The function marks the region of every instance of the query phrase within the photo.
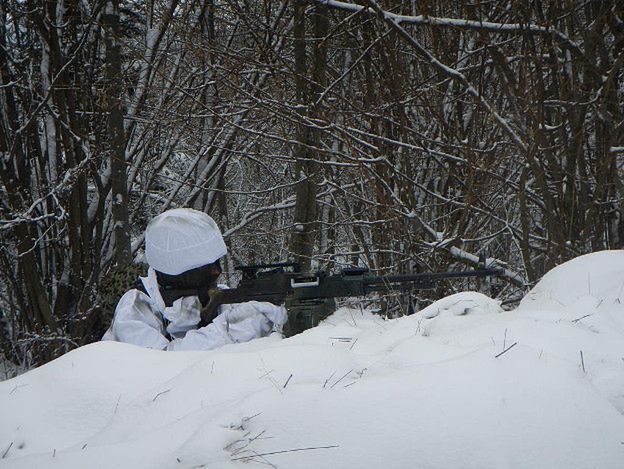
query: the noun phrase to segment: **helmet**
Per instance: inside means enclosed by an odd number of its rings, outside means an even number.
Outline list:
[[[190,208],[180,208],[166,211],[152,219],[148,225],[145,234],[145,255],[149,264],[154,270],[170,275],[177,275],[192,269],[213,263],[226,254],[227,249],[220,231],[214,220],[205,213]]]

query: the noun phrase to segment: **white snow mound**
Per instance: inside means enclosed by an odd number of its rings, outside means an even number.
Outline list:
[[[560,310],[568,308],[578,302],[594,305],[602,301],[624,301],[624,250],[607,250],[581,256],[556,267],[547,273],[540,281],[525,297],[521,302],[520,309],[545,309]]]
[[[613,251],[580,257],[551,271],[516,311],[503,312],[497,302],[478,293],[467,292],[446,297],[413,316],[387,321],[367,311],[342,308],[316,328],[289,339],[270,337],[209,352],[160,352],[109,342],[85,346],[31,372],[0,383],[0,451],[2,468],[243,468],[272,466],[282,468],[531,468],[621,468],[624,457],[624,309],[618,297],[624,277],[622,253]],[[591,289],[587,288],[586,273],[590,271]]]

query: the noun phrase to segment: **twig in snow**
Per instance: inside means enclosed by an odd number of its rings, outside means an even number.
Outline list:
[[[230,443],[224,447],[224,451],[229,451],[236,445],[241,443],[245,443],[239,448],[237,448],[233,449],[233,454],[236,454],[248,446],[248,439],[246,439],[246,436],[250,433],[246,433],[243,438],[238,439]],[[231,429],[238,430],[242,428],[243,427],[230,427]]]
[[[580,353],[581,363],[583,372],[586,373],[586,371],[584,361],[583,351],[581,349]]]
[[[273,385],[280,393],[281,394],[282,393],[282,389],[280,385],[276,382],[277,381],[270,376],[269,375],[275,370],[267,371],[266,365],[261,355],[259,358],[262,364],[263,369],[266,373],[259,378],[267,377],[269,380]]]
[[[232,452],[232,456],[240,456],[236,459],[244,459],[246,463],[259,455],[255,450],[247,449],[255,440],[260,439],[265,432],[264,430],[254,436],[247,438],[248,433],[246,434],[244,439],[238,440],[224,448],[229,451],[232,446],[238,443],[243,443],[241,447],[235,448]],[[276,466],[261,456],[258,457],[262,460],[256,462],[264,463],[276,469],[278,468]],[[273,437],[265,437],[264,439],[269,439]],[[252,454],[245,454],[250,453]]]
[[[286,381],[283,386],[284,390],[286,388],[293,375],[292,373],[291,373]]]
[[[350,311],[350,315],[353,322],[354,327],[357,327],[357,323],[353,315],[353,313],[351,309]]]
[[[171,391],[171,389],[170,389],[157,393],[152,400],[153,402],[159,397],[162,395],[167,393]]]
[[[260,454],[255,451],[251,450],[247,450],[244,452],[249,452],[254,454],[247,455],[236,458],[242,460],[246,463],[251,461],[270,466],[274,469],[278,469],[278,467]],[[232,460],[237,460],[233,458]],[[258,458],[257,460],[253,458]]]
[[[114,409],[114,413],[115,415],[118,409],[118,406],[120,402],[121,397],[121,393],[116,403],[116,405]]]
[[[333,385],[329,387],[332,388],[336,385],[341,381],[353,371],[353,369],[351,369],[344,375],[333,384]]]
[[[570,322],[575,323],[576,323],[581,320],[585,318],[593,315],[593,313],[589,314],[587,314],[581,317],[575,319]]]
[[[417,334],[419,333],[421,328],[422,318],[419,318],[417,325],[416,332],[415,330],[415,335],[419,335]]]
[[[249,438],[249,442],[252,442],[260,438],[266,431],[267,430],[263,430],[254,437]],[[274,437],[267,437],[265,438],[261,438],[264,439],[271,439]]]
[[[325,388],[330,379],[335,375],[336,371],[334,371],[325,381],[323,385],[323,388]],[[624,361],[624,358],[623,359]]]
[[[228,445],[224,449],[229,451],[234,444],[238,443],[245,442],[245,444],[239,448],[235,448],[232,452],[232,456],[235,456],[250,452],[256,453],[254,451],[246,448],[252,443],[256,440],[261,438],[262,435],[267,431],[263,430],[255,436],[248,438],[244,439],[240,439]],[[270,439],[274,437],[267,437],[261,439]],[[250,434],[247,432],[246,436]]]
[[[83,450],[87,447],[88,443],[86,443],[82,446],[81,450]]]
[[[10,396],[12,394],[18,389],[30,385],[28,384],[23,384],[19,385],[17,385],[9,392]]]
[[[349,348],[349,350],[351,350],[357,342],[358,340],[358,338],[355,339],[355,340]]]
[[[242,418],[242,422],[247,422],[252,419],[262,414],[262,412],[259,412],[253,415],[248,417],[244,417]]]
[[[1,459],[4,459],[13,445],[14,443],[15,442],[11,442],[7,449],[6,449],[2,455]]]
[[[517,345],[517,342],[515,342],[511,345],[506,349],[505,349],[501,352],[494,357],[497,358],[502,355],[508,351],[516,345]]]
[[[329,446],[324,446],[304,448],[300,448],[285,450],[263,453],[259,453],[252,455],[248,456],[244,456],[237,458],[232,458],[233,461],[239,460],[243,460],[247,459],[248,460],[254,457],[261,457],[269,455],[280,454],[292,452],[296,452],[303,451],[323,449],[338,448],[340,445],[327,445]]]
[[[265,368],[266,373],[262,375],[258,378],[261,379],[268,376],[268,375],[274,371],[273,369],[269,371],[268,370],[267,372]]]

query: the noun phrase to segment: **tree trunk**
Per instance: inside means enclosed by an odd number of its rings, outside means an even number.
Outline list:
[[[121,98],[123,94],[121,70],[121,63],[119,39],[119,0],[109,0],[103,18],[105,33],[106,57],[106,107],[108,111],[108,145],[111,173],[111,192],[114,241],[114,257],[117,264],[122,265],[131,262],[131,248],[129,231],[128,194],[126,170],[124,124],[122,102]]]
[[[310,148],[310,130],[304,121],[309,114],[310,96],[307,81],[307,73],[305,21],[306,2],[302,0],[297,0],[294,7],[295,11],[294,33],[296,103],[298,112],[301,118],[297,124],[297,145],[295,149],[295,156],[297,160],[295,167],[295,176],[298,181],[295,188],[296,200],[294,212],[293,231],[291,237],[291,250],[294,257],[304,271],[310,269],[316,230],[317,207],[316,198],[317,189],[314,177],[316,170]]]

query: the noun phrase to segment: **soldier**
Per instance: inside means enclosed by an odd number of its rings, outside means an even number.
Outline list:
[[[176,350],[209,350],[226,344],[242,342],[269,335],[272,331],[280,331],[287,319],[286,308],[268,303],[254,301],[232,305],[222,305],[219,315],[208,325],[200,325],[200,310],[208,301],[208,289],[215,286],[221,271],[220,260],[228,252],[220,231],[214,220],[203,212],[184,208],[168,210],[156,217],[149,223],[145,233],[145,256],[149,265],[147,277],[140,277],[141,284],[123,295],[116,307],[112,323],[102,339],[124,342],[155,349]],[[167,306],[159,290],[167,287],[197,290],[197,296],[180,297]]]

